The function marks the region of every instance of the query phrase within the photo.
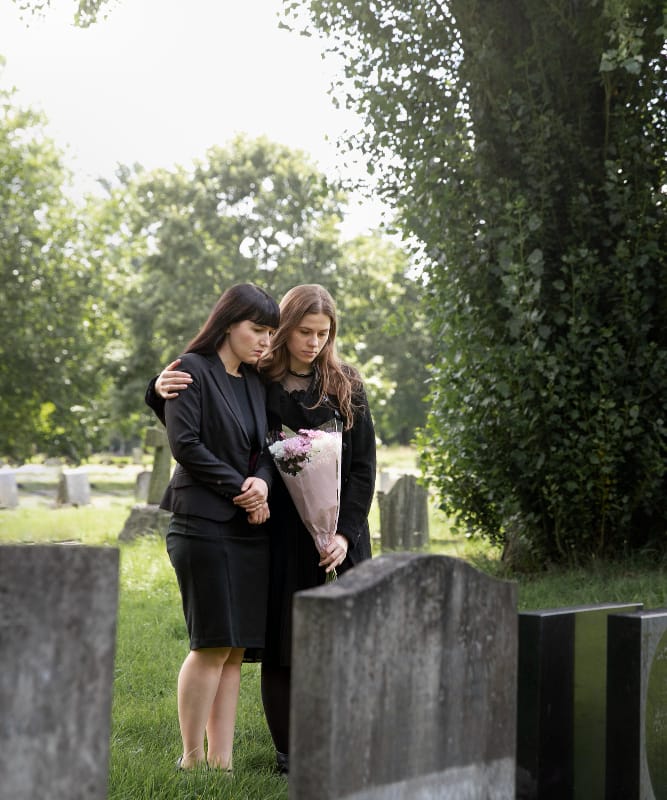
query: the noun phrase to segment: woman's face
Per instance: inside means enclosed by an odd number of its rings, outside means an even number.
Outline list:
[[[331,319],[323,313],[305,314],[296,327],[291,330],[286,339],[286,344],[290,359],[290,369],[299,372],[310,372],[313,363],[329,339]]]
[[[249,364],[256,364],[259,359],[268,348],[275,329],[248,320],[231,324],[223,345],[227,347],[230,353],[241,362]]]

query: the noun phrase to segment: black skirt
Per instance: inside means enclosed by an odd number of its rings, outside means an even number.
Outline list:
[[[179,514],[172,515],[167,536],[167,550],[178,580],[191,649],[222,647],[249,648],[263,648],[264,644],[269,576],[269,540],[266,525],[254,526],[248,523],[246,513],[240,509],[230,521],[220,522]]]

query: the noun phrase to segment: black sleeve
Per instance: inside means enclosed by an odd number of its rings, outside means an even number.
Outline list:
[[[149,382],[145,394],[145,403],[150,407],[164,426],[166,424],[165,415],[165,405],[166,401],[155,391],[155,386],[158,376],[154,376]]]
[[[374,493],[376,469],[376,446],[374,425],[366,396],[362,389],[357,400],[360,407],[356,410],[354,424],[350,430],[347,445],[350,449],[350,469],[341,489],[341,500],[338,527],[338,531],[347,538],[351,547],[355,546],[361,536],[367,529],[367,521]]]

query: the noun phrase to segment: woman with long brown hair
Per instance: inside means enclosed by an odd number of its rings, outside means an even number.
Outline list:
[[[368,515],[374,492],[376,456],[374,428],[362,381],[357,371],[340,360],[336,349],[337,315],[333,298],[321,285],[309,284],[293,287],[280,302],[280,324],[258,368],[267,381],[267,408],[269,429],[279,431],[284,424],[293,430],[316,427],[336,417],[343,423],[343,438],[340,510],[337,531],[327,551],[320,557],[285,487],[280,480],[274,481],[271,494],[269,603],[265,646],[262,658],[262,700],[277,755],[277,765],[281,772],[288,773],[289,712],[292,598],[295,592],[324,584],[328,570],[343,572],[371,555]],[[147,403],[157,410],[164,399],[175,397],[187,384],[174,361],[163,371],[147,395]]]

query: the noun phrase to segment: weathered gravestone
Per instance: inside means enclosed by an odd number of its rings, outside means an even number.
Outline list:
[[[525,612],[519,613],[519,655],[517,745],[517,799],[526,800],[600,800],[604,797],[605,767],[607,624],[609,614],[637,610],[642,605],[616,603]]]
[[[146,503],[148,499],[150,483],[152,474],[152,470],[143,470],[137,474],[135,484],[135,499],[139,502]]]
[[[626,614],[611,615],[608,622],[607,703],[607,743],[606,800],[665,800],[667,796],[667,609],[663,608]]]
[[[380,515],[381,546],[383,551],[422,549],[428,545],[429,537],[428,512],[428,491],[417,483],[417,478],[412,475],[402,475],[393,485],[387,493],[378,491],[377,496]]]
[[[18,487],[15,472],[10,470],[0,470],[0,508],[4,508],[9,509],[17,507],[19,502],[18,493]]]
[[[80,470],[63,470],[60,475],[57,489],[56,502],[58,505],[69,504],[75,506],[81,506],[90,504],[91,499],[89,478],[87,472]]]
[[[460,800],[513,800],[515,793],[516,673],[517,657],[516,585],[487,577],[459,559],[422,554],[404,553],[387,555],[362,563],[333,583],[295,595],[290,720],[290,800],[380,800],[432,800],[445,797]]]
[[[167,436],[166,429],[155,427],[146,430],[146,445],[154,448],[154,458],[146,503],[150,505],[159,504],[170,480],[171,466],[171,453]]]
[[[137,503],[132,509],[119,536],[120,541],[126,541],[142,535],[155,534],[166,536],[169,521],[171,514],[159,508],[159,504],[170,480],[171,466],[171,455],[166,430],[157,427],[147,429],[146,434],[146,444],[155,448],[152,470],[149,474],[145,503]],[[137,480],[137,492],[140,484]]]
[[[62,545],[30,546],[0,544],[0,797],[15,800],[101,800],[106,799],[118,585],[118,553],[117,549]]]

